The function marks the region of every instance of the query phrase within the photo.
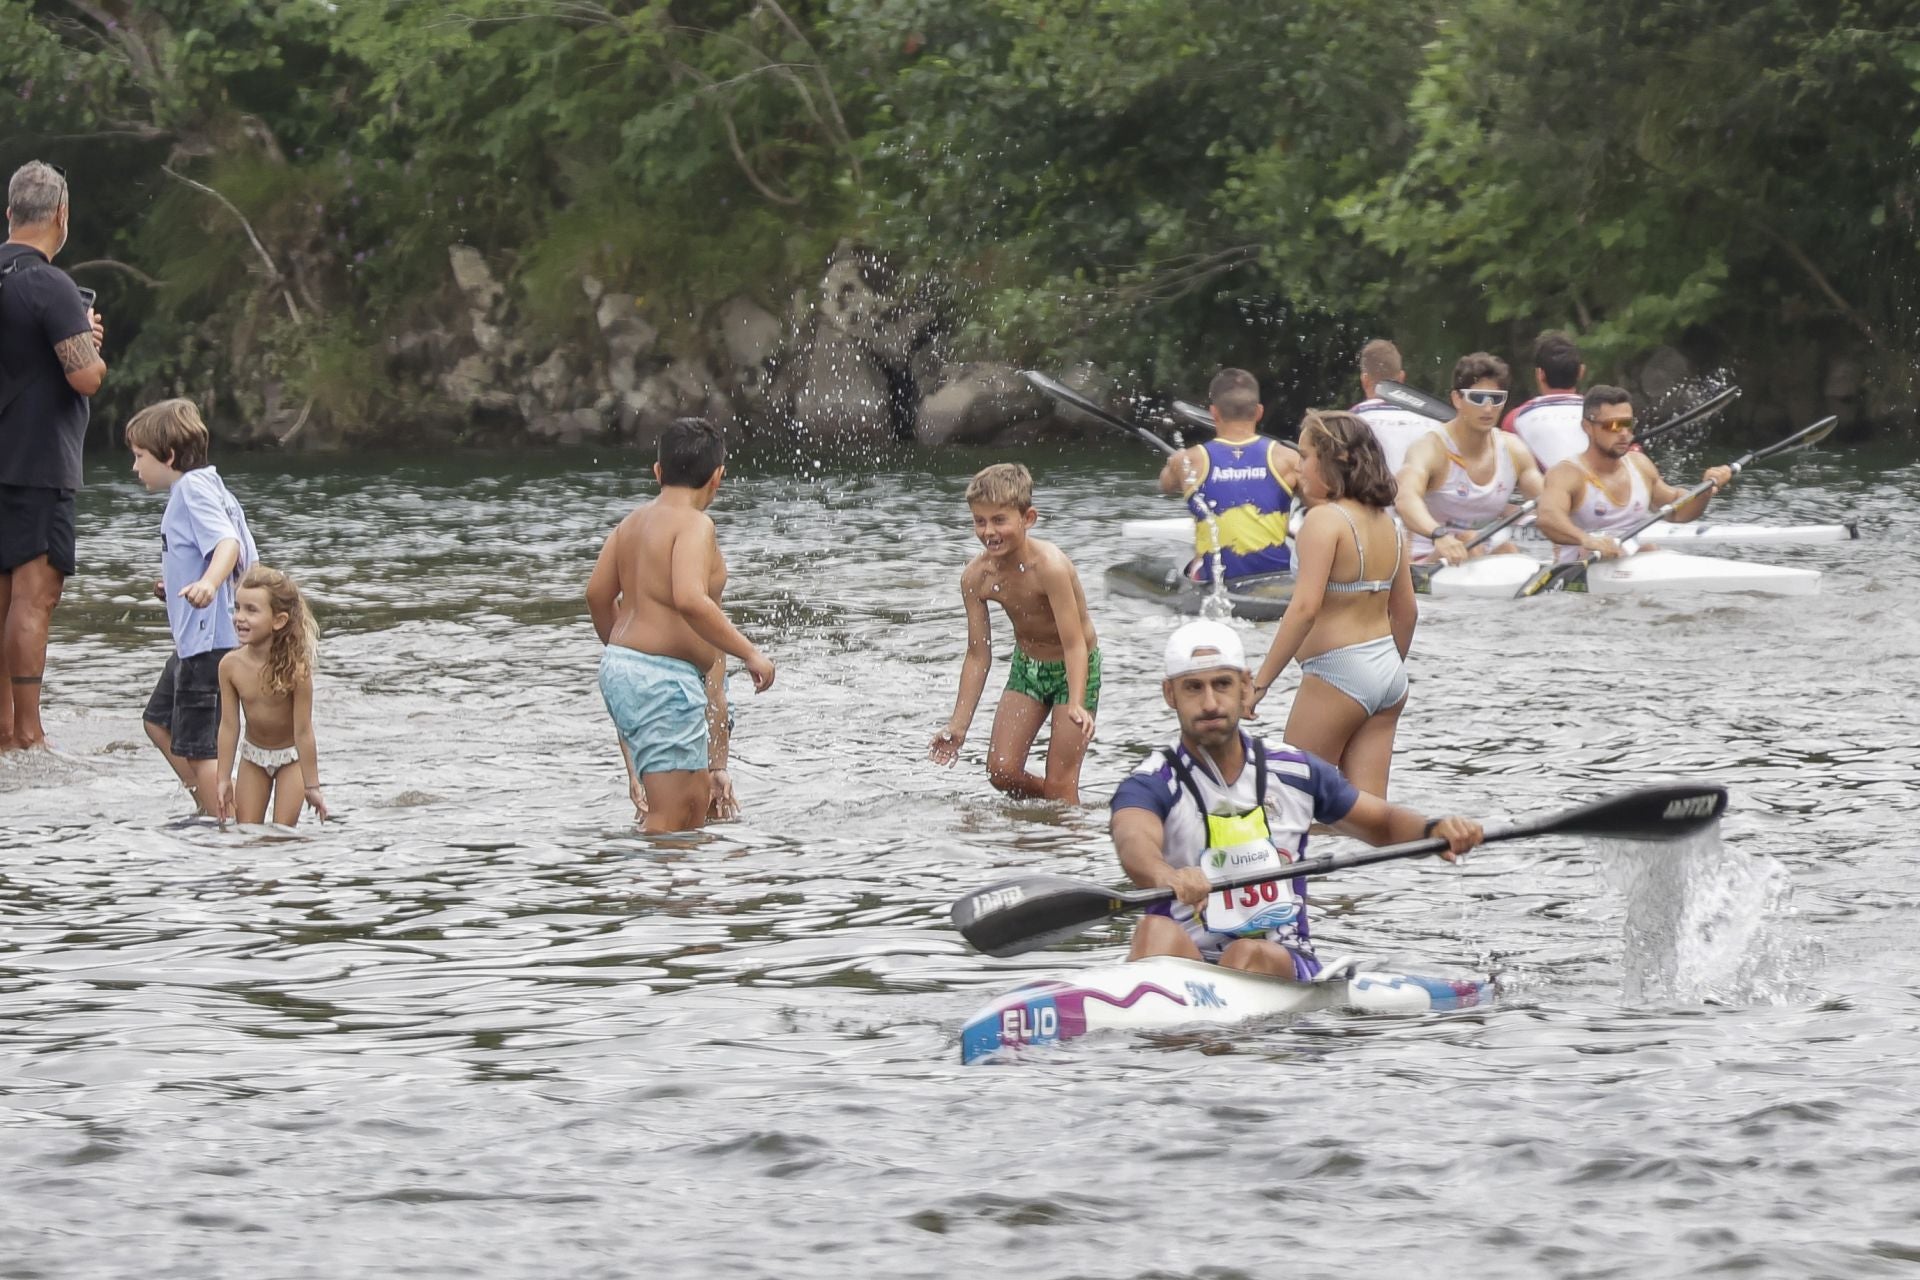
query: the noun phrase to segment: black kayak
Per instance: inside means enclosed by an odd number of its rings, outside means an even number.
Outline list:
[[[1154,601],[1183,614],[1198,615],[1214,589],[1213,584],[1196,582],[1185,575],[1186,560],[1143,555],[1109,567],[1105,573],[1109,588],[1118,594]],[[1253,621],[1271,621],[1281,619],[1293,592],[1295,579],[1291,572],[1248,576],[1227,581],[1226,595],[1234,616]]]

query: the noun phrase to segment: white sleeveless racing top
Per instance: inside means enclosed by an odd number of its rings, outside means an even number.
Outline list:
[[[1493,439],[1496,455],[1496,467],[1485,485],[1474,482],[1462,457],[1453,451],[1451,438],[1443,431],[1434,431],[1444,442],[1451,467],[1440,485],[1423,496],[1428,510],[1440,523],[1458,529],[1473,529],[1497,519],[1504,511],[1515,484],[1517,472],[1505,442],[1497,431]],[[1415,560],[1432,554],[1432,540],[1409,530]]]
[[[1512,420],[1512,430],[1534,455],[1543,473],[1561,461],[1577,456],[1587,449],[1588,441],[1582,425],[1584,398],[1576,393],[1550,393],[1532,399],[1516,411]]]
[[[1570,512],[1573,522],[1585,532],[1606,534],[1621,538],[1645,523],[1651,511],[1648,485],[1640,469],[1628,461],[1626,468],[1630,477],[1630,489],[1627,503],[1617,505],[1610,499],[1596,476],[1584,468],[1587,480],[1579,499]],[[1559,546],[1555,559],[1564,562],[1579,559],[1586,553],[1577,547]]]
[[[1385,457],[1390,475],[1396,475],[1404,463],[1405,455],[1414,442],[1434,428],[1434,421],[1426,416],[1403,409],[1383,399],[1372,398],[1355,405],[1351,411],[1362,419],[1372,431]]]

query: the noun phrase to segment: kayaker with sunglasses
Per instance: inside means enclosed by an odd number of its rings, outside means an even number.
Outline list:
[[[1531,451],[1517,436],[1498,430],[1501,412],[1508,399],[1509,368],[1504,361],[1484,351],[1459,358],[1453,372],[1451,399],[1456,416],[1412,445],[1398,474],[1396,508],[1409,533],[1414,562],[1439,560],[1455,565],[1469,558],[1466,542],[1476,528],[1496,520],[1507,511],[1510,496],[1516,489],[1528,499],[1540,494],[1544,480]],[[1513,550],[1511,542],[1500,540],[1475,549],[1474,555]]]
[[[1605,558],[1616,558],[1628,553],[1619,536],[1643,524],[1652,511],[1684,496],[1685,491],[1665,481],[1646,454],[1633,451],[1635,415],[1629,392],[1619,387],[1602,384],[1590,388],[1583,401],[1583,426],[1589,445],[1583,453],[1553,466],[1547,473],[1536,512],[1536,528],[1558,546],[1556,559],[1564,563],[1594,552]],[[1733,470],[1725,465],[1707,468],[1701,479],[1714,487],[1677,509],[1668,519],[1674,523],[1688,523],[1702,516],[1715,493],[1733,480]]]

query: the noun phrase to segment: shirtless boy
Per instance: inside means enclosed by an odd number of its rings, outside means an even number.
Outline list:
[[[605,646],[599,670],[599,687],[647,800],[644,831],[659,832],[698,829],[710,814],[729,817],[736,807],[726,766],[728,743],[724,695],[725,655],[743,659],[757,694],[774,683],[775,666],[733,626],[719,604],[727,573],[708,511],[724,474],[725,443],[719,430],[703,419],[677,419],[662,435],[654,474],[661,486],[660,496],[627,515],[606,540],[587,584],[586,599],[595,628]]]
[[[967,648],[953,717],[931,743],[931,758],[945,765],[956,761],[983,691],[992,657],[988,601],[1001,605],[1014,631],[1015,647],[1009,680],[996,712],[986,759],[992,785],[1014,796],[1078,802],[1078,774],[1093,733],[1100,685],[1100,653],[1081,585],[1073,566],[1055,545],[1029,535],[1038,515],[1032,504],[1032,479],[1024,465],[999,463],[977,473],[966,490],[976,536],[984,547],[962,573],[961,592],[968,622]],[[1027,762],[1035,736],[1051,714],[1052,726],[1044,779],[1027,771]]]

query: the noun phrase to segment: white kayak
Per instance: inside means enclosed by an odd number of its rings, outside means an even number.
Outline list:
[[[1812,525],[1771,525],[1739,523],[1693,522],[1680,524],[1660,523],[1642,534],[1638,541],[1664,546],[1700,544],[1745,546],[1766,545],[1805,545],[1859,540],[1858,528],[1855,523]],[[1543,545],[1547,540],[1529,523],[1521,531],[1521,539],[1524,545]]]
[[[1818,591],[1821,571],[1657,550],[1639,552],[1618,560],[1597,562],[1588,570],[1585,592],[1600,595],[1624,595],[1672,591],[1697,593],[1750,592],[1783,595],[1813,594]],[[1426,592],[1435,596],[1510,598],[1551,561],[1522,554],[1496,554],[1436,570],[1428,580]]]
[[[1468,1008],[1491,1003],[1496,993],[1492,980],[1418,977],[1363,968],[1354,960],[1329,965],[1318,979],[1302,982],[1245,972],[1176,957],[1154,957],[1084,970],[1071,978],[1035,981],[1000,997],[966,1021],[960,1037],[963,1063],[981,1062],[1019,1047],[1059,1043],[1099,1031],[1164,1030],[1187,1026],[1233,1024],[1254,1018],[1342,1008],[1371,1013],[1415,1014]]]
[[[1696,522],[1684,524],[1660,524],[1642,537],[1657,544],[1800,545],[1858,540],[1859,534],[1854,523],[1814,525],[1772,525],[1737,523]],[[1128,541],[1162,547],[1169,543],[1190,549],[1194,540],[1193,521],[1190,517],[1171,517],[1146,520],[1131,520],[1122,522],[1122,537]],[[1523,542],[1535,544],[1544,541],[1528,526],[1520,531]]]

